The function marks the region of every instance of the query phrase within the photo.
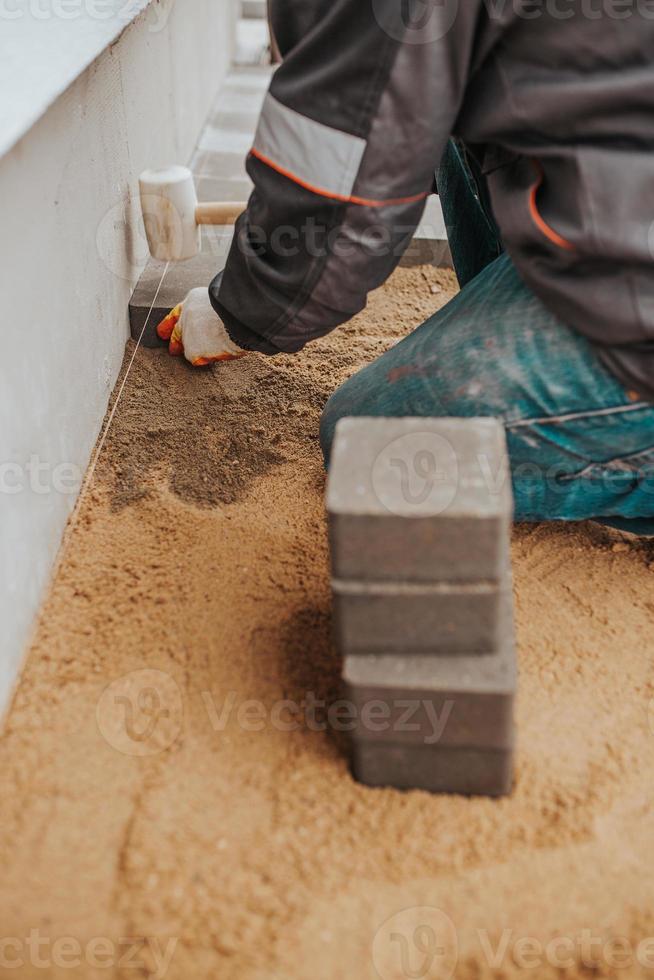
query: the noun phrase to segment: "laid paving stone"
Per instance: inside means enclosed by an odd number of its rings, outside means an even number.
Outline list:
[[[238,66],[271,65],[270,35],[267,20],[259,19],[241,18],[237,25],[235,50],[233,54],[233,64]]]
[[[202,202],[209,201],[240,201],[247,202],[253,188],[253,184],[245,174],[239,177],[227,178],[216,178],[209,176],[201,176],[195,178],[198,200]]]
[[[400,260],[400,264],[404,266],[412,266],[429,264],[439,267],[452,267],[452,259],[440,202],[437,196],[432,195],[428,199],[422,219],[416,230],[413,238]]]
[[[250,142],[258,122],[260,110],[259,100],[257,99],[247,111],[220,108],[212,114],[209,120],[209,124],[214,127],[224,129],[229,129],[240,132],[247,131],[250,135]]]
[[[220,268],[224,266],[224,257],[222,262],[212,249],[184,262],[171,263],[161,285],[154,307],[152,305],[165,268],[165,263],[150,259],[137,285],[129,304],[130,331],[133,338],[138,339],[145,328],[141,342],[144,347],[158,347],[163,343],[156,334],[156,327],[159,322],[186,294],[191,288],[207,286]]]
[[[510,749],[514,743],[514,703],[517,686],[517,668],[514,645],[511,641],[503,650],[491,655],[446,655],[440,656],[408,655],[345,656],[343,667],[343,696],[352,707],[354,727],[351,734],[354,739],[402,744],[464,747],[488,750]]]
[[[241,13],[242,17],[250,19],[264,19],[267,15],[267,6],[265,0],[242,0],[241,7]]]
[[[417,236],[412,239],[400,260],[400,266],[407,267],[414,267],[424,265],[430,265],[441,268],[452,268],[452,258],[448,240]]]
[[[247,179],[247,174],[245,168],[245,157],[243,153],[237,152],[227,152],[198,148],[192,157],[190,168],[196,177],[213,177]]]
[[[506,442],[502,423],[492,418],[362,418],[343,418],[336,427],[326,495],[333,574],[342,593],[340,582],[354,580],[371,586],[375,583],[499,582],[507,568],[512,510],[512,492],[508,472]],[[351,598],[341,603],[347,624],[384,611],[384,596],[355,586]],[[407,593],[395,604],[406,612],[413,607],[423,620],[428,614],[429,597]],[[470,596],[463,591],[459,599],[453,596],[452,615],[457,622],[467,613]],[[489,584],[481,586],[475,604],[492,616]],[[443,610],[437,590],[433,601]]]
[[[260,90],[247,88],[238,90],[233,87],[223,88],[216,102],[212,108],[210,118],[220,112],[226,112],[243,115],[253,113],[258,116],[266,93],[268,81]]]
[[[226,95],[233,92],[242,93],[265,93],[269,85],[271,77],[275,69],[271,66],[234,66],[224,83],[221,94]]]
[[[447,236],[445,224],[439,197],[436,195],[429,195],[421,220],[416,230],[415,237],[422,239],[438,239],[447,241]]]
[[[224,267],[234,233],[233,226],[203,226],[201,229],[201,253],[205,256],[210,256],[213,260],[215,266],[214,274]]]
[[[484,750],[462,747],[435,747],[365,741],[352,742],[352,773],[359,782],[372,787],[392,787],[405,790],[420,789],[435,793],[444,793],[498,797],[510,794],[513,781],[513,750],[509,748],[500,750]]]
[[[333,596],[333,619],[336,642],[341,650],[348,653],[420,653],[424,654],[459,653],[485,653],[497,650],[510,638],[509,629],[503,620],[500,610],[508,585],[502,586],[497,582],[415,584],[411,583],[363,582],[332,580]]]
[[[239,155],[242,162],[252,146],[252,132],[245,130],[239,131],[228,128],[220,128],[209,124],[203,131],[198,144],[198,149],[221,154],[226,153],[234,155]]]

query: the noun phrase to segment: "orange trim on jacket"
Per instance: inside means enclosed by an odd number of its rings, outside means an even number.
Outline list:
[[[340,195],[315,186],[299,177],[271,160],[255,148],[251,148],[250,154],[288,179],[308,190],[320,196],[346,203],[350,203],[373,207],[390,206],[411,203],[426,198],[430,192],[422,192],[418,194],[406,197],[382,200],[369,199],[351,195]]]
[[[575,251],[576,249],[572,243],[555,231],[542,217],[539,212],[537,204],[537,194],[543,183],[545,174],[542,166],[539,161],[534,159],[532,162],[537,172],[537,180],[530,190],[529,203],[529,209],[531,217],[537,227],[545,237],[560,248],[570,251]]]

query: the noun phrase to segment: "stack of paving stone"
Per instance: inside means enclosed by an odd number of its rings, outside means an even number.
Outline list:
[[[380,418],[347,418],[338,423],[331,459],[327,493],[331,545],[335,635],[343,660],[344,696],[354,705],[353,773],[363,784],[466,794],[501,795],[511,790],[514,740],[513,709],[517,675],[514,639],[509,551],[512,499],[503,426],[494,419]]]

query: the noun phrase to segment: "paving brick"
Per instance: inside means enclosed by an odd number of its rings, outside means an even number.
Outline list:
[[[399,789],[420,789],[432,792],[499,797],[510,793],[513,780],[513,750],[509,748],[500,750],[483,750],[461,747],[435,747],[365,741],[352,742],[352,769],[354,777],[363,784],[374,787],[393,787]]]
[[[201,252],[204,257],[211,258],[215,266],[214,274],[224,266],[233,237],[233,226],[207,226],[201,227]]]
[[[156,303],[148,319],[148,314],[165,268],[165,263],[150,259],[137,285],[129,304],[130,330],[132,337],[136,339],[140,336],[147,319],[147,325],[141,342],[144,347],[155,347],[163,345],[156,333],[156,327],[159,322],[186,294],[191,288],[206,287],[216,274],[218,270],[224,266],[224,256],[222,260],[212,249],[184,262],[171,263],[159,291]],[[228,246],[226,242],[225,255]]]
[[[445,224],[439,197],[436,195],[430,195],[427,199],[424,211],[415,234],[419,238],[438,239],[447,241],[447,236]]]
[[[509,642],[499,653],[467,656],[458,655],[437,657],[384,655],[366,656],[345,656],[343,668],[343,696],[352,705],[355,726],[351,734],[354,739],[401,744],[466,747],[487,750],[510,749],[514,743],[514,702],[517,684],[517,670],[514,644]]]
[[[501,615],[501,605],[508,587],[495,582],[414,584],[378,582],[371,583],[333,580],[333,617],[336,642],[341,650],[348,653],[397,653],[448,654],[489,653],[497,650],[510,639],[508,628]]]
[[[242,0],[241,7],[241,14],[244,18],[253,19],[264,19],[267,15],[267,6],[265,0]]]
[[[252,100],[252,105],[245,112],[242,108],[238,110],[232,110],[231,106],[228,108],[219,107],[210,117],[209,124],[213,127],[241,132],[245,132],[249,133],[250,143],[258,122],[261,107]]]
[[[499,581],[507,565],[512,499],[503,427],[499,421],[488,418],[361,418],[343,418],[337,425],[330,466],[327,493],[333,575],[338,580],[417,583]],[[346,604],[352,609],[383,607],[383,603],[372,598]],[[464,596],[456,608],[468,608]],[[483,594],[478,603],[482,609],[485,602]]]
[[[253,186],[252,182],[245,176],[226,178],[218,178],[207,176],[196,177],[196,188],[199,201],[240,201],[247,202],[251,193]]]
[[[223,154],[239,155],[242,162],[252,146],[252,132],[245,130],[238,131],[231,128],[222,128],[209,124],[204,129],[198,144],[198,150]]]
[[[245,168],[245,157],[243,153],[237,152],[219,152],[212,150],[198,148],[193,156],[190,167],[196,177],[214,177],[247,179],[247,174]]]
[[[234,66],[223,84],[222,92],[226,97],[228,93],[245,91],[265,93],[275,69],[271,66],[251,66]]]
[[[442,268],[452,268],[453,263],[448,241],[442,239],[416,236],[412,240],[403,254],[399,264],[406,267],[414,267],[424,265],[431,265]]]
[[[226,86],[221,92],[212,108],[209,118],[213,118],[218,113],[222,111],[232,113],[259,113],[264,100],[266,90],[264,86],[259,90],[255,88]]]

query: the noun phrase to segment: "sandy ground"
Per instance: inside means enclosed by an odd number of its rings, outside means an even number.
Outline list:
[[[320,730],[324,715],[306,703],[337,698],[339,663],[329,641],[330,598],[317,426],[321,405],[338,382],[422,319],[454,289],[450,273],[402,268],[354,322],[294,358],[251,359],[196,372],[161,351],[139,351],[94,481],[65,547],[0,745],[0,977],[168,977],[172,980],[335,978],[506,978],[525,971],[533,977],[651,976],[654,969],[654,820],[653,556],[646,547],[618,546],[582,527],[519,527],[513,545],[521,674],[517,782],[512,798],[496,801],[368,789],[355,784],[348,773],[342,736]],[[304,723],[289,712],[304,703]]]

